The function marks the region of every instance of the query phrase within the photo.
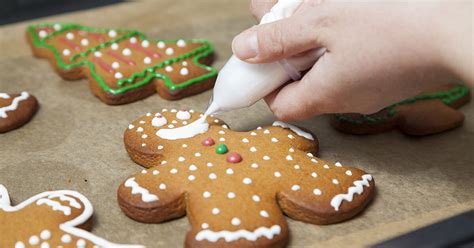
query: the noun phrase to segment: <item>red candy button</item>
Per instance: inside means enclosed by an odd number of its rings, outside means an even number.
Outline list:
[[[231,152],[233,153],[229,153],[226,160],[228,161],[226,162],[234,163],[238,163],[242,161],[242,159],[241,155],[235,152]]]
[[[202,141],[202,145],[207,146],[212,146],[216,143],[215,142],[212,138],[208,138]]]

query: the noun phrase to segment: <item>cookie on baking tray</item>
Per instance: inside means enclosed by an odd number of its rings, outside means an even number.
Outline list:
[[[19,94],[14,94],[0,93],[0,133],[7,132],[20,127],[30,121],[37,111],[39,107],[37,99],[32,95],[27,92],[22,92]]]
[[[218,71],[207,65],[212,62],[213,47],[210,42],[201,39],[168,41],[147,39],[145,35],[137,31],[114,29],[104,29],[87,27],[75,24],[52,24],[44,23],[28,26],[27,37],[34,55],[38,57],[47,58],[62,77],[69,80],[88,78],[92,92],[104,102],[112,105],[128,103],[142,99],[158,92],[163,98],[173,100],[199,93],[212,87]]]
[[[405,100],[392,105],[376,113],[368,115],[360,114],[338,114],[334,115],[331,121],[331,125],[336,129],[342,132],[359,135],[381,133],[396,128],[408,135],[420,136],[433,134],[445,131],[461,126],[464,120],[464,114],[457,109],[466,104],[470,101],[470,90],[467,86],[450,84]]]
[[[11,205],[10,198],[7,190],[4,186],[0,184],[0,247],[10,247],[14,248],[37,247],[43,248],[64,247],[84,248],[99,247],[121,247],[138,248],[142,246],[114,244],[85,230],[90,230],[92,226],[93,207],[86,197],[75,191],[64,190],[44,192],[34,196],[15,206]]]
[[[189,247],[280,247],[288,243],[289,229],[283,214],[297,220],[315,224],[331,224],[349,219],[363,210],[375,193],[375,183],[371,175],[359,169],[321,160],[313,155],[318,150],[318,142],[312,134],[292,125],[277,121],[271,126],[245,132],[231,131],[225,123],[215,117],[202,117],[201,113],[173,109],[144,115],[132,122],[125,131],[124,138],[126,150],[134,161],[147,168],[125,180],[118,189],[118,202],[124,213],[137,221],[149,223],[159,223],[186,215],[192,227],[186,236],[185,245]]]

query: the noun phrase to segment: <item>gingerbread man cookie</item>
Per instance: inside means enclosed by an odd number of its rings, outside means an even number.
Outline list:
[[[24,248],[27,247],[38,247],[42,248],[65,247],[85,248],[92,247],[118,247],[139,248],[142,246],[128,245],[120,245],[112,243],[94,235],[86,230],[90,229],[92,225],[92,219],[93,209],[91,203],[81,194],[75,191],[64,190],[45,192],[32,197],[16,206],[12,206],[7,189],[0,183],[0,247]]]
[[[213,50],[211,43],[205,40],[196,40],[157,41],[149,40],[141,32],[128,30],[91,28],[74,24],[45,24],[31,25],[27,32],[27,38],[30,44],[34,55],[48,59],[62,77],[69,80],[76,80],[82,78],[89,78],[91,91],[104,102],[112,105],[133,102],[151,95],[156,91],[164,98],[172,100],[178,99],[204,91],[213,86],[217,73],[215,69],[206,65],[211,63]]]
[[[22,92],[19,94],[12,94],[0,93],[0,133],[4,133],[22,126],[23,125],[30,121],[37,111],[39,107],[37,99],[32,95],[27,92]]]
[[[211,117],[204,117],[199,113],[192,111],[164,110],[158,113],[149,113],[132,122],[124,133],[125,146],[131,158],[139,164],[147,168],[125,180],[118,190],[118,202],[125,214],[139,222],[158,223],[187,215],[192,227],[186,238],[186,247],[280,247],[287,243],[289,235],[288,226],[283,214],[297,220],[315,224],[328,224],[342,221],[352,217],[364,209],[374,194],[375,185],[372,176],[361,170],[324,161],[312,155],[318,150],[317,141],[313,135],[295,126],[278,121],[271,126],[245,132],[232,131],[221,120]]]
[[[404,134],[419,136],[434,134],[455,128],[461,126],[464,120],[464,114],[456,109],[466,104],[470,101],[470,90],[467,86],[450,84],[440,87],[437,89],[402,101],[385,108],[377,113],[368,115],[358,114],[338,114],[334,115],[331,121],[331,125],[336,129],[343,132],[353,134],[371,134],[384,132],[396,128],[400,129]]]

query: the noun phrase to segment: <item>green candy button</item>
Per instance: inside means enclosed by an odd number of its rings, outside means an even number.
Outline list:
[[[219,154],[224,154],[228,152],[228,150],[227,146],[223,144],[219,144],[216,148],[216,152]]]

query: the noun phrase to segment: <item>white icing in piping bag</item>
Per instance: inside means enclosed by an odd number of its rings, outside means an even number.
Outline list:
[[[210,103],[205,115],[214,114],[236,109],[247,107],[252,105],[291,79],[295,80],[299,80],[301,76],[299,72],[310,68],[325,51],[324,47],[319,49],[314,49],[304,56],[291,58],[277,62],[262,64],[252,64],[244,62],[233,55],[221,70],[218,76]],[[260,24],[268,23],[290,17],[296,10],[304,0],[279,0],[272,8],[269,13],[265,14],[261,20]]]

